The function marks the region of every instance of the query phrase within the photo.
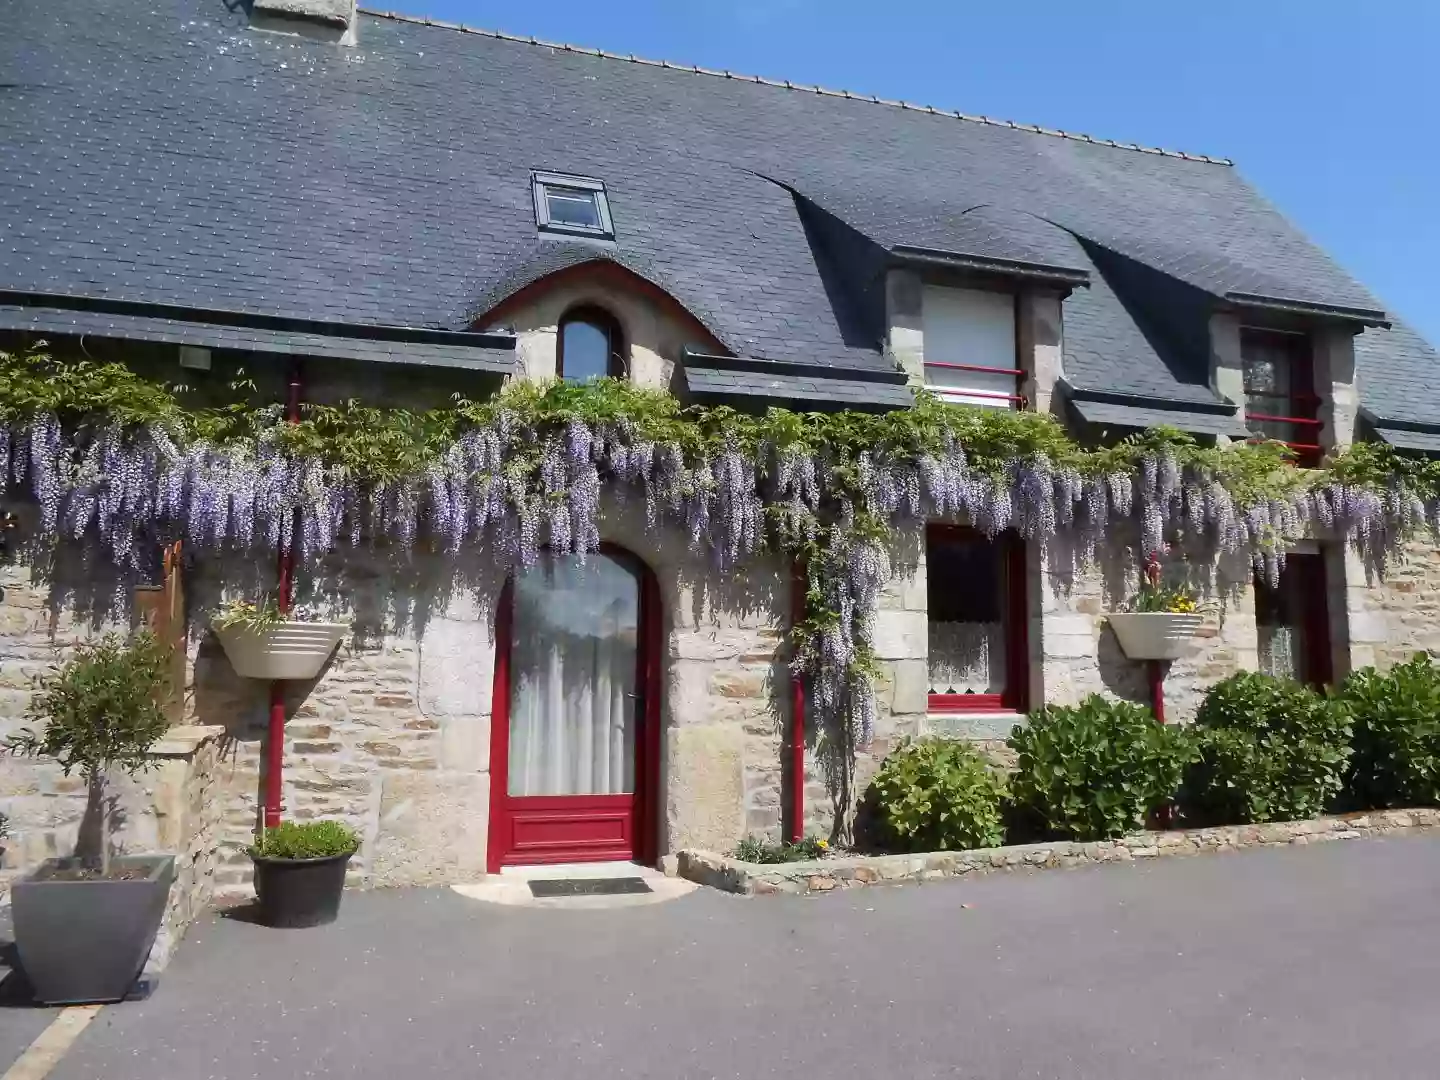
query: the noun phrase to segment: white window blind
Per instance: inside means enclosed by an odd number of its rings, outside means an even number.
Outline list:
[[[926,387],[950,402],[1016,409],[1019,382],[1015,330],[1015,297],[1011,294],[990,291],[927,286],[923,295],[923,326]]]

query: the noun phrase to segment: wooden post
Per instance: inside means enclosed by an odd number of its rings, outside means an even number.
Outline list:
[[[165,547],[163,561],[163,577],[160,585],[138,587],[136,591],[136,610],[141,620],[159,640],[170,647],[169,683],[162,708],[172,727],[184,724],[184,699],[187,656],[183,592],[180,565],[181,544],[178,540],[174,545]]]

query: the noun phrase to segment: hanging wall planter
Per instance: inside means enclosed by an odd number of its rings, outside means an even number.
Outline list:
[[[1194,638],[1202,625],[1202,616],[1197,613],[1155,612],[1110,613],[1108,620],[1126,656],[1135,660],[1174,660],[1186,655],[1192,650]]]
[[[217,622],[214,629],[236,673],[244,677],[268,680],[307,680],[315,678],[350,628],[346,623],[282,621],[262,629],[241,625],[223,625]]]

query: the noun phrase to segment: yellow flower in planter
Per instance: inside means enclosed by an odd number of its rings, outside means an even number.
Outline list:
[[[1163,583],[1159,552],[1152,552],[1146,561],[1140,591],[1132,603],[1132,610],[1137,612],[1158,613],[1192,614],[1199,610],[1194,593],[1184,586],[1168,586]]]

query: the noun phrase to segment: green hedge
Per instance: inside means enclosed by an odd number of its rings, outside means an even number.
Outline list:
[[[1011,799],[1018,818],[1037,823],[1046,835],[1086,841],[1114,838],[1143,826],[1145,817],[1172,799],[1192,753],[1189,738],[1183,729],[1158,723],[1151,712],[1141,706],[1093,694],[1076,707],[1047,706],[1031,714],[1026,724],[1016,726],[1007,742],[1019,758],[1010,782]]]
[[[865,800],[877,832],[876,839],[887,848],[910,851],[957,850],[998,846],[1004,842],[1002,816],[1003,781],[980,754],[967,742],[951,739],[931,738],[904,742],[886,758],[867,791]]]
[[[1310,688],[1293,681],[1255,672],[1240,672],[1210,687],[1195,718],[1196,758],[1186,773],[1180,806],[1187,820],[1199,824],[1235,824],[1304,819],[1324,814],[1341,791],[1351,753],[1349,720],[1333,702]]]
[[[965,741],[932,738],[904,743],[884,761],[864,800],[876,841],[891,850],[952,850],[1051,837],[1089,841],[1117,837],[1145,826],[1146,816],[1176,799],[1186,825],[1246,824],[1317,817],[1337,807],[1357,809],[1440,805],[1440,667],[1424,654],[1382,673],[1372,668],[1356,671],[1330,696],[1290,680],[1253,672],[1238,673],[1208,688],[1193,726],[1164,726],[1140,705],[1092,695],[1077,706],[1044,706],[1015,727],[1007,743],[1018,759],[1008,783]]]
[[[1353,725],[1353,754],[1346,779],[1346,805],[1359,809],[1440,805],[1440,669],[1423,653],[1383,673],[1369,667],[1352,673],[1339,688],[1334,702]]]

